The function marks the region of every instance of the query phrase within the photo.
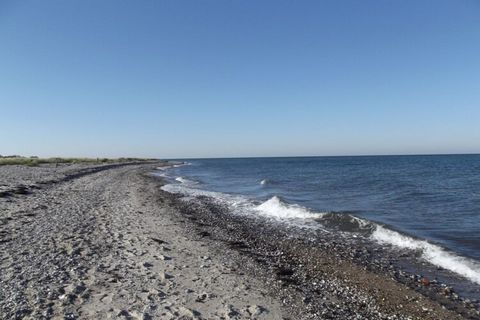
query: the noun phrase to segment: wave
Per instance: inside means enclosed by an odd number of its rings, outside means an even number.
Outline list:
[[[325,214],[313,212],[304,207],[294,204],[289,204],[283,201],[279,197],[275,196],[259,205],[255,208],[260,214],[277,218],[284,219],[317,219],[321,218]]]
[[[181,183],[183,184],[187,184],[192,185],[196,184],[196,182],[185,178],[180,176],[175,178],[176,181]]]
[[[422,259],[434,265],[450,271],[466,278],[475,283],[480,285],[480,263],[468,258],[460,256],[438,245],[430,243],[426,240],[418,239],[405,235],[369,220],[363,219],[349,213],[329,212],[322,212],[314,211],[302,206],[285,202],[280,197],[275,196],[259,204],[244,196],[204,190],[198,188],[198,184],[182,177],[175,177],[176,181],[181,182],[164,185],[162,189],[167,192],[183,194],[188,200],[200,196],[206,196],[217,202],[229,207],[233,213],[243,215],[259,215],[290,223],[312,226],[312,222],[317,224],[318,228],[326,230],[334,230],[351,234],[355,237],[358,235],[362,235],[380,244],[389,245],[395,248],[408,249],[419,253]]]
[[[264,179],[260,181],[261,186],[262,185],[265,185],[270,182],[269,181],[268,179]]]
[[[166,178],[167,176],[167,174],[161,171],[155,171],[151,173],[151,174],[155,176],[160,177]]]
[[[323,226],[340,231],[359,233],[367,233],[369,236],[375,229],[376,224],[367,220],[360,218],[348,213],[336,212],[320,212],[311,210],[308,208],[295,204],[288,203],[277,196],[273,196],[273,197],[255,207],[256,212],[262,215],[285,220],[294,219],[312,220]]]
[[[225,205],[230,208],[233,212],[238,213],[245,213],[244,211],[249,212],[252,206],[252,202],[248,199],[242,196],[237,196],[219,192],[204,190],[197,187],[199,183],[186,179],[181,179],[187,183],[175,183],[167,184],[161,187],[162,190],[171,193],[180,194],[186,197],[187,200],[192,199],[196,197],[207,197],[211,199],[215,202],[220,204]],[[177,177],[175,180],[179,181],[180,179],[176,179],[182,177]]]
[[[378,224],[370,237],[380,243],[392,245],[401,248],[420,251],[423,259],[439,267],[449,270],[462,276],[480,285],[480,264],[470,259],[452,253],[437,245],[432,244],[424,240],[418,240],[389,229],[379,225]]]
[[[375,230],[376,224],[370,221],[360,218],[348,213],[329,212],[325,214],[319,219],[316,220],[323,225],[339,231],[342,231],[354,233],[358,233],[370,235]]]
[[[183,166],[190,165],[190,163],[189,163],[183,162],[185,163],[177,164],[172,165],[173,168],[181,167]]]

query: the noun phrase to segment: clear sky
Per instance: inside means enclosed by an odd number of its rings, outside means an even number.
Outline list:
[[[136,1],[4,1],[0,0],[0,153],[45,156],[109,156],[187,157],[441,153],[480,153],[480,1],[475,0],[281,1],[210,0]]]

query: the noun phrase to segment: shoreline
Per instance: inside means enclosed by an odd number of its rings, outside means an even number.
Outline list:
[[[337,237],[329,237],[325,238],[326,234],[319,235],[313,231],[272,221],[266,218],[229,214],[228,209],[207,196],[197,196],[194,200],[184,201],[181,195],[168,193],[172,206],[180,208],[192,229],[203,229],[202,234],[239,252],[243,255],[252,257],[262,268],[266,268],[271,275],[268,280],[276,288],[272,292],[293,291],[297,298],[293,308],[295,313],[301,313],[307,309],[314,313],[330,312],[329,316],[333,317],[341,308],[335,303],[329,306],[324,304],[325,291],[330,291],[335,295],[340,291],[353,291],[343,296],[344,302],[351,304],[360,303],[356,311],[367,307],[362,303],[366,300],[379,302],[373,309],[380,306],[384,313],[399,317],[404,313],[423,319],[455,319],[454,313],[463,314],[458,318],[479,319],[478,305],[472,305],[470,300],[461,300],[452,288],[432,282],[423,284],[424,278],[395,268],[391,263],[393,256],[381,256],[385,253],[371,252],[371,248],[360,244],[344,243]],[[373,319],[381,314],[367,313],[362,315]],[[344,314],[341,318],[355,317],[359,314]],[[360,291],[354,292],[353,287],[361,287]],[[455,311],[450,315],[447,310]],[[351,305],[344,308],[349,309]]]
[[[205,199],[210,198],[210,202],[221,207],[224,214],[252,218],[283,229],[288,225],[294,232],[303,233],[319,240],[311,245],[325,247],[325,242],[341,243],[342,253],[351,257],[353,261],[369,268],[374,267],[412,288],[430,295],[433,293],[442,295],[449,300],[464,303],[467,308],[479,308],[480,287],[479,268],[478,260],[472,257],[465,256],[442,245],[398,229],[394,226],[358,215],[353,212],[316,211],[298,203],[287,202],[275,195],[270,194],[266,197],[260,198],[208,189],[193,178],[183,177],[181,172],[174,171],[172,176],[162,170],[157,176],[165,178],[168,183],[161,189],[190,199],[196,197]],[[418,284],[423,284],[423,287],[417,288]],[[350,250],[349,246],[358,249]],[[264,179],[259,184],[265,184]],[[447,305],[453,304],[447,301]]]
[[[198,197],[188,202],[175,195],[161,190],[162,180],[150,173],[156,167],[166,165],[166,161],[147,164],[120,164],[114,167],[72,166],[61,172],[48,166],[30,169],[29,178],[21,179],[22,169],[0,167],[0,176],[18,177],[16,186],[8,185],[8,193],[0,194],[1,223],[0,234],[0,318],[81,319],[255,319],[387,319],[479,319],[478,306],[471,308],[459,301],[448,299],[431,290],[431,286],[418,286],[418,279],[403,283],[401,278],[367,260],[357,261],[355,255],[363,249],[301,235],[287,226],[273,225],[266,220],[235,216],[206,197]]]
[[[71,167],[59,173],[57,168],[49,166],[24,170],[20,167],[0,168],[0,175],[17,177],[17,182],[36,185],[32,178],[51,182],[27,193],[16,193],[0,196],[0,319],[254,319],[286,319],[281,304],[269,296],[263,285],[255,278],[239,273],[236,263],[226,260],[202,242],[191,238],[174,216],[174,209],[164,205],[157,197],[158,184],[147,176],[149,171],[165,162],[124,165],[79,176],[84,167]]]

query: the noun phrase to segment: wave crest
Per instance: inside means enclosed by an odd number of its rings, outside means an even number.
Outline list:
[[[193,181],[180,176],[175,178],[176,181],[179,182],[183,184],[195,184],[195,182]]]
[[[422,258],[431,263],[442,268],[446,269],[465,277],[474,282],[480,285],[480,264],[470,259],[459,256],[446,250],[439,246],[430,243],[424,240],[418,240],[389,229],[379,225],[378,224],[370,237],[378,242],[395,246],[401,248],[420,251]]]
[[[301,219],[318,219],[322,217],[324,213],[316,213],[311,211],[304,207],[294,204],[289,204],[283,201],[279,197],[275,196],[257,206],[256,209],[260,214],[276,218],[285,219],[290,219],[294,218]]]
[[[348,213],[324,212],[315,212],[299,205],[287,203],[277,196],[272,197],[259,205],[250,199],[240,196],[198,189],[196,183],[191,184],[186,178],[176,177],[176,181],[181,182],[164,185],[162,190],[174,193],[180,193],[189,197],[208,196],[223,204],[227,204],[235,212],[241,214],[257,214],[281,220],[293,221],[291,223],[299,223],[317,222],[319,227],[324,226],[330,229],[362,234],[379,243],[419,252],[422,259],[432,264],[462,276],[477,284],[480,284],[480,263],[469,258],[463,257],[427,241],[408,236],[368,220],[360,218]],[[164,173],[157,172],[158,175],[164,176]]]

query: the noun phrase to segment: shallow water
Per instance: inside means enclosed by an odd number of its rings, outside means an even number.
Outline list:
[[[171,168],[165,172],[173,182],[164,188],[170,191],[194,195],[202,194],[211,196],[230,206],[239,213],[257,214],[295,223],[368,237],[376,242],[418,251],[423,259],[467,278],[480,285],[480,155],[444,155],[438,156],[382,156],[348,157],[256,158],[234,159],[209,159],[187,160],[190,165]]]

